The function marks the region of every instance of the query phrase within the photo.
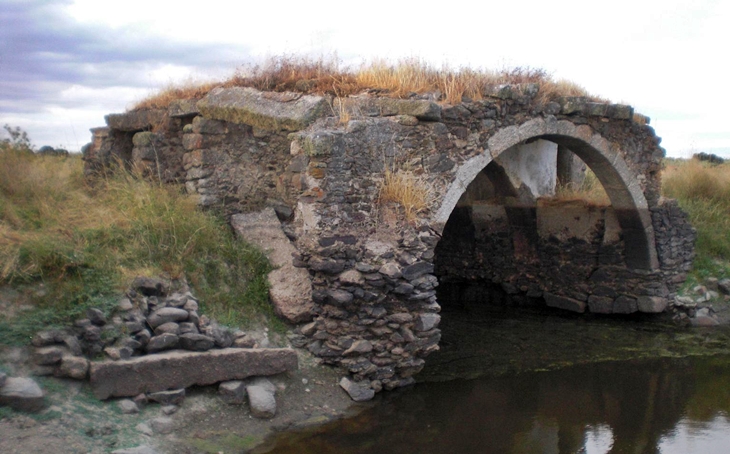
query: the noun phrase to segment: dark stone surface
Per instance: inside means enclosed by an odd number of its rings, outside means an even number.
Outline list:
[[[164,391],[170,389],[186,388],[193,385],[207,385],[223,381],[238,380],[253,376],[267,376],[297,369],[297,354],[291,349],[221,349],[201,353],[195,352],[173,351],[121,361],[93,362],[90,369],[90,381],[94,395],[100,399],[106,399],[110,397],[135,396],[141,393]]]

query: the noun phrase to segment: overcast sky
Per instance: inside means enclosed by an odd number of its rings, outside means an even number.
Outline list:
[[[730,155],[730,91],[727,87],[730,4],[729,0],[614,0],[606,3],[581,0],[540,0],[415,2],[371,0],[367,2],[319,1],[200,1],[0,0],[0,122],[27,129],[35,146],[50,145],[76,150],[90,140],[89,128],[104,125],[104,114],[122,111],[161,87],[178,81],[220,79],[233,73],[241,64],[279,54],[336,55],[346,63],[416,56],[435,64],[489,68],[524,66],[544,68],[556,78],[567,78],[587,88],[591,93],[630,104],[650,118],[669,156],[686,157],[699,150]]]

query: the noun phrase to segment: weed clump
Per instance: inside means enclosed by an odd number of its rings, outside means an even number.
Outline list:
[[[379,199],[379,204],[392,202],[402,207],[405,217],[408,222],[414,221],[418,214],[427,210],[433,198],[433,196],[431,188],[424,179],[409,171],[403,170],[396,170],[386,169],[380,190]]]

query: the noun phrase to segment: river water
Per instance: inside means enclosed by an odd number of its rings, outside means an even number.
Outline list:
[[[277,435],[256,452],[287,453],[653,453],[671,454],[698,453],[730,454],[730,333],[725,330],[678,329],[656,318],[587,317],[535,309],[490,308],[468,309],[444,307],[442,325],[443,335],[442,350],[430,356],[416,386],[389,393],[381,393],[357,415],[319,427]]]

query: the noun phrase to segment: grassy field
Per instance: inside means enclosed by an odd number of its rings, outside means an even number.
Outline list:
[[[173,279],[185,277],[202,301],[202,311],[222,323],[234,326],[246,326],[254,322],[276,322],[268,302],[266,275],[271,268],[262,253],[237,239],[221,217],[198,210],[195,203],[177,187],[160,185],[123,170],[112,172],[92,187],[83,179],[83,163],[80,156],[60,157],[34,155],[6,139],[0,146],[0,285],[33,293],[33,308],[10,321],[0,312],[0,343],[20,343],[40,327],[65,323],[84,314],[89,306],[110,310],[136,275],[163,276]]]
[[[699,282],[709,276],[721,278],[730,276],[730,164],[713,165],[695,160],[667,160],[663,174],[663,194],[667,197],[676,198],[689,216],[692,224],[697,230],[698,234],[696,245],[697,254],[689,285]]]

